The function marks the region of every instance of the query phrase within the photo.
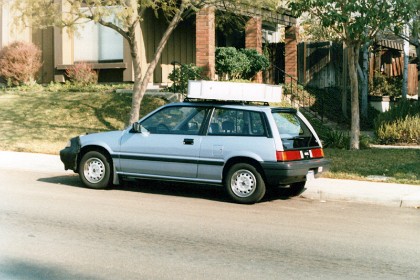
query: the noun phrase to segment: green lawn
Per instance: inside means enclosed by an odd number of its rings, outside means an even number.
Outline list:
[[[122,93],[42,93],[0,93],[0,150],[23,151],[41,153],[57,154],[59,150],[63,148],[70,137],[91,132],[124,129],[131,103],[131,94]],[[162,99],[145,97],[142,103],[142,114],[149,112],[166,102]]]
[[[8,93],[0,91],[0,150],[21,151],[41,153],[58,154],[59,150],[63,148],[70,137],[91,132],[123,129],[131,103],[131,95],[126,93],[118,93],[108,92],[104,93],[42,92]],[[414,184],[420,185],[420,150],[386,149],[374,149],[354,151],[331,149],[325,149],[326,157],[332,160],[331,171],[323,176],[334,178],[365,180],[367,176],[376,175],[391,177],[390,182]],[[142,116],[166,102],[161,99],[146,96],[142,103]]]
[[[325,156],[332,160],[331,170],[325,177],[348,179],[364,180],[369,176],[380,176],[389,177],[388,181],[392,182],[412,184],[420,185],[420,150],[412,149],[369,149],[354,151],[335,149],[325,149]]]

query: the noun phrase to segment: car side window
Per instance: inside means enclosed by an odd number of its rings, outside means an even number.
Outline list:
[[[198,135],[204,120],[207,108],[184,106],[172,106],[170,107],[166,107],[149,117],[141,123],[142,127],[152,134],[177,134],[194,135]]]
[[[265,135],[265,131],[262,118],[261,113],[252,111],[232,109],[216,108],[213,113],[210,122],[208,130],[208,135],[223,135],[230,136],[228,135],[243,136],[261,136]]]

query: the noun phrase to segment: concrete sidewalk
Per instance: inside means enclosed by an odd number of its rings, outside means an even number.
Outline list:
[[[375,182],[366,181],[344,180],[322,178],[306,182],[306,189],[300,196],[310,199],[325,201],[350,201],[368,203],[380,204],[399,207],[413,207],[420,208],[420,185],[411,185]],[[57,155],[52,155],[12,152],[0,151],[0,168],[8,169],[58,173],[69,174],[73,174],[73,171],[65,171],[62,163]]]

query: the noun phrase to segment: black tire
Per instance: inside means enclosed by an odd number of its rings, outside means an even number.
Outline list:
[[[229,195],[235,202],[245,204],[250,204],[255,203],[261,200],[265,194],[266,190],[265,183],[259,171],[252,165],[245,163],[239,163],[232,166],[227,173],[224,181],[225,187]]]
[[[304,181],[300,182],[294,183],[290,185],[290,193],[289,191],[290,196],[297,196],[301,194],[304,190],[306,182],[307,181]]]
[[[82,158],[79,167],[79,176],[84,185],[90,188],[99,189],[104,189],[110,186],[112,179],[112,172],[111,165],[106,156],[99,152],[95,151],[90,151],[85,154]]]

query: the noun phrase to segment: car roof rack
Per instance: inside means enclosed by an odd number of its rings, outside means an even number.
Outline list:
[[[266,104],[270,102],[280,102],[282,95],[282,86],[278,85],[273,85],[253,83],[219,82],[221,81],[188,81],[188,91],[186,99],[190,101],[193,100],[202,100],[213,103],[217,102],[241,104],[249,104],[249,102],[256,102]]]
[[[205,99],[191,98],[188,97],[184,98],[183,102],[198,103],[208,104],[209,103],[213,104],[228,105],[246,105],[265,106],[269,106],[271,105],[267,102],[261,101],[254,101],[234,100],[229,100],[209,99]]]

